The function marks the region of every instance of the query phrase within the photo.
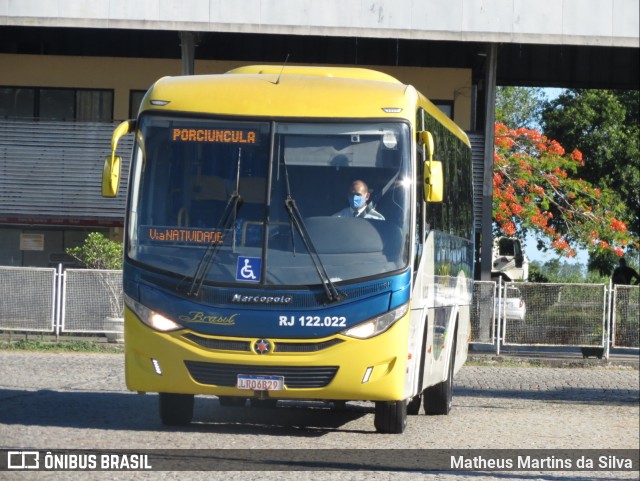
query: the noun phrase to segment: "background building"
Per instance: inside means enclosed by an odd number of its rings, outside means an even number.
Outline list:
[[[0,265],[48,266],[65,260],[64,250],[81,242],[88,231],[101,230],[118,239],[121,235],[125,188],[115,200],[100,197],[101,172],[114,122],[135,116],[141,98],[154,80],[167,75],[220,73],[242,65],[254,63],[358,65],[384,71],[422,91],[469,133],[475,145],[477,233],[484,252],[491,252],[491,179],[493,132],[493,106],[495,85],[516,85],[603,88],[639,88],[639,4],[637,0],[329,0],[239,0],[231,2],[216,0],[27,0],[20,1],[0,0]],[[491,259],[483,259],[482,274],[488,276]],[[124,142],[121,148],[124,158],[131,144]]]

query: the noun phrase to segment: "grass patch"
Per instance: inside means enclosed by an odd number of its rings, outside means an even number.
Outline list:
[[[465,366],[496,367],[523,368],[544,368],[548,367],[555,368],[611,369],[616,370],[638,370],[638,364],[632,360],[625,361],[615,360],[583,359],[578,357],[574,358],[553,358],[553,357],[534,359],[523,357],[518,358],[517,355],[510,354],[510,356],[489,358],[485,359],[471,358],[466,361]]]
[[[0,341],[0,350],[19,351],[54,352],[79,353],[117,353],[124,352],[124,344],[113,344],[88,340],[75,340],[53,341],[37,339],[38,340],[24,339],[20,339],[15,341],[7,340]]]

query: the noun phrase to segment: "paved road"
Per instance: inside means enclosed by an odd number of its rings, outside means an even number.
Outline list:
[[[194,423],[186,428],[166,428],[160,424],[157,413],[157,395],[140,396],[125,389],[122,354],[60,354],[0,351],[0,448],[73,449],[253,449],[268,448],[291,449],[389,449],[393,448],[538,449],[639,449],[639,370],[617,368],[574,368],[465,366],[457,377],[453,409],[449,416],[411,416],[404,435],[381,435],[374,432],[372,403],[348,403],[345,411],[334,411],[323,404],[281,403],[274,409],[220,407],[215,397],[196,397]],[[453,480],[528,479],[638,479],[638,472],[557,473],[512,475],[507,473],[488,474],[430,473],[421,475],[424,479]],[[259,478],[269,479],[326,479],[416,479],[416,473],[358,472],[319,473],[315,472],[281,473],[265,472]],[[188,476],[229,480],[255,478],[246,472],[216,473],[208,472]],[[136,479],[148,474],[150,479],[186,479],[183,473],[136,473]],[[0,479],[28,479],[28,474],[0,472]],[[129,479],[124,473],[103,473],[109,479]],[[65,478],[86,479],[88,473],[65,473]],[[91,473],[91,478],[100,479],[100,473]],[[55,473],[28,473],[35,478],[39,475]]]

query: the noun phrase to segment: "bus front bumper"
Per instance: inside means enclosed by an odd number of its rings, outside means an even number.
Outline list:
[[[140,392],[159,392],[283,399],[392,401],[403,399],[405,383],[409,315],[405,316],[380,335],[364,340],[338,335],[323,339],[267,339],[271,350],[264,354],[259,354],[260,348],[255,346],[262,339],[208,337],[186,330],[164,333],[153,330],[141,322],[128,308],[125,317],[125,348],[126,380],[128,389]],[[281,390],[257,391],[237,388],[237,376],[284,376],[284,384]]]

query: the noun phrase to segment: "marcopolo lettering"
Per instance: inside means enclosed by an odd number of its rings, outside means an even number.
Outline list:
[[[234,294],[232,298],[232,302],[236,303],[247,304],[289,304],[293,301],[293,297],[288,295],[277,296],[257,295],[248,295]]]

